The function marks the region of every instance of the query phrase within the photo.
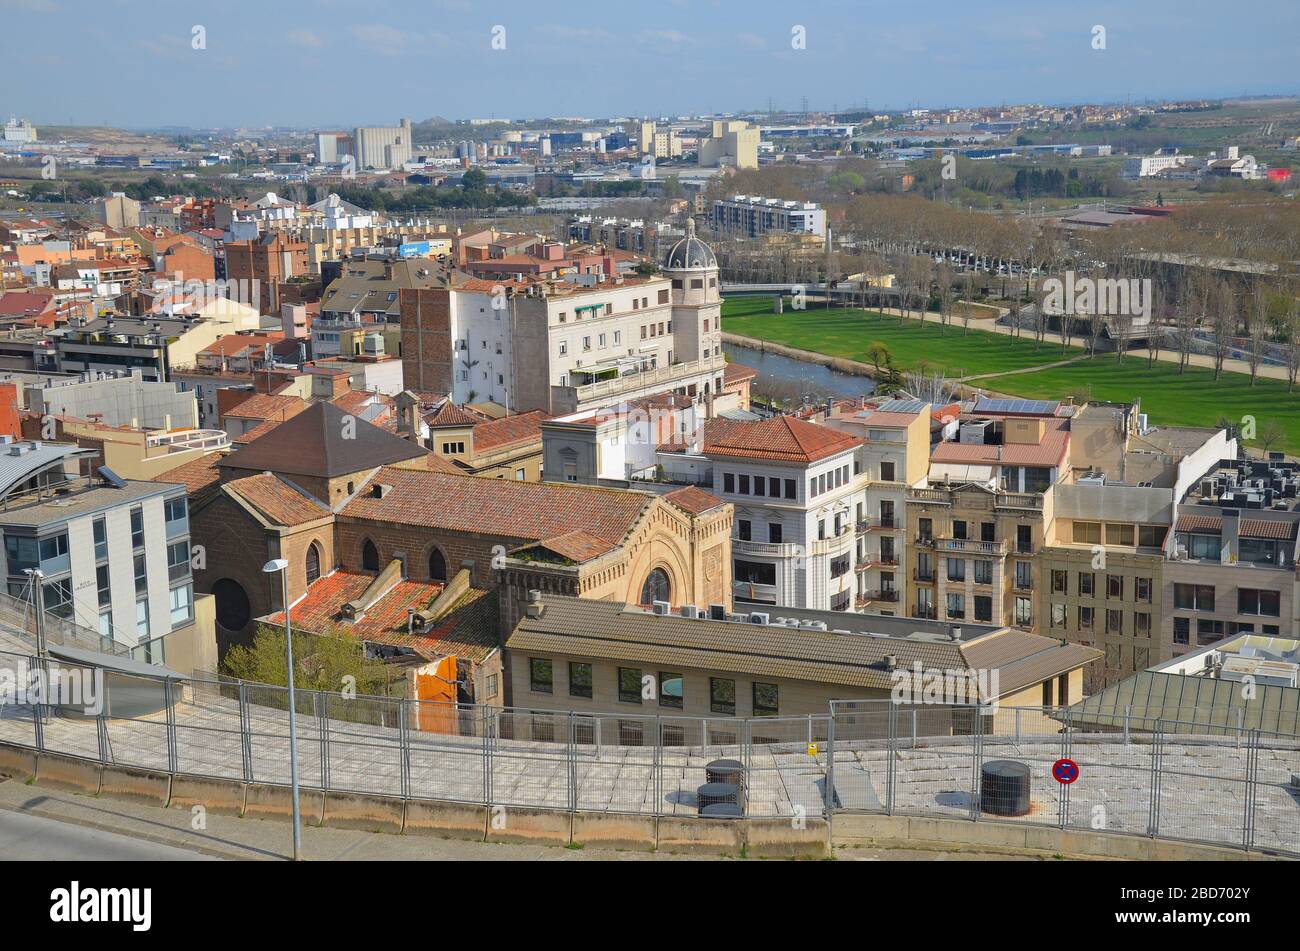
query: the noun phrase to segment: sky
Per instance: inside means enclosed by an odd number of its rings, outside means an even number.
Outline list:
[[[1293,0],[988,0],[885,2],[878,0],[571,0],[564,2],[457,0],[0,0],[0,60],[6,64],[0,111],[48,124],[251,129],[271,125],[326,129],[427,119],[654,116],[801,108],[805,99],[812,110],[1125,101],[1300,93],[1300,4]]]

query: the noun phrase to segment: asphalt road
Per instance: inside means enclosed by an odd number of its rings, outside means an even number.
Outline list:
[[[164,860],[214,860],[210,856],[170,846],[132,838],[128,836],[52,819],[0,809],[0,856],[5,860],[151,861]]]

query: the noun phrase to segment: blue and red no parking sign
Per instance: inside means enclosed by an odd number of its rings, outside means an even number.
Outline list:
[[[1079,777],[1080,773],[1078,765],[1073,760],[1066,758],[1058,759],[1053,765],[1052,770],[1053,777],[1061,784],[1068,785],[1076,781]]]

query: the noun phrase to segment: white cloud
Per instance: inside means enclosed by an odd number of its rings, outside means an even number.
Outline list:
[[[295,45],[300,47],[316,49],[324,45],[321,37],[317,34],[308,30],[293,30],[288,35],[289,41]]]

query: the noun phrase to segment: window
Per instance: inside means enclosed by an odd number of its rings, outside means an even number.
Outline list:
[[[1075,521],[1072,527],[1074,544],[1101,544],[1101,523]]]
[[[192,590],[191,585],[184,585],[170,590],[170,620],[173,627],[179,624],[188,623],[191,618]]]
[[[974,615],[973,619],[978,622],[992,622],[992,598],[988,596],[976,595],[973,600]]]
[[[1175,644],[1189,644],[1190,640],[1190,619],[1185,617],[1175,617],[1173,620],[1173,635]]]
[[[1016,549],[1018,553],[1029,554],[1033,552],[1032,527],[1028,525],[1017,525],[1017,542]]]
[[[996,527],[994,523],[985,522],[980,524],[980,540],[984,542],[994,542],[996,539]]]
[[[185,540],[168,545],[168,573],[171,581],[190,574],[190,549],[189,542]]]
[[[947,593],[947,614],[950,619],[963,619],[965,616],[965,599],[963,594],[955,593]]]
[[[1106,609],[1106,635],[1122,635],[1123,631],[1123,611],[1115,609]]]
[[[135,590],[137,594],[143,594],[148,591],[147,566],[145,555],[141,553],[134,556],[134,568]]]
[[[1094,596],[1094,576],[1092,573],[1078,572],[1078,596]]]
[[[306,555],[306,581],[308,585],[313,583],[320,578],[320,553],[319,546],[314,542],[309,545]]]
[[[1151,634],[1151,614],[1144,612],[1136,612],[1133,614],[1134,626],[1134,636],[1144,638],[1150,638]]]
[[[723,484],[724,492],[731,494],[735,494],[735,477],[733,473],[724,473],[723,478]]]
[[[739,477],[739,494],[751,494],[750,485],[750,476],[746,474],[741,474]]]
[[[947,558],[947,580],[952,581],[965,581],[965,559]]]
[[[733,566],[733,574],[735,582],[751,584],[776,585],[776,564],[754,562],[735,559]]]
[[[551,694],[553,690],[553,664],[550,659],[542,658],[529,658],[530,692]]]
[[[796,499],[797,493],[795,479],[784,479],[784,497],[787,499]]]
[[[778,685],[774,684],[754,682],[752,685],[753,715],[757,717],[762,716],[776,716],[778,712]]]
[[[677,709],[682,709],[684,700],[684,683],[683,674],[676,672],[662,672],[658,672],[658,697],[660,706]]]
[[[377,548],[371,540],[366,539],[363,545],[361,561],[363,570],[368,571],[380,571],[379,554]]]
[[[1121,524],[1106,524],[1105,529],[1106,544],[1129,547],[1134,545],[1135,534],[1133,525]]]
[[[39,540],[39,555],[41,563],[68,556],[68,537],[66,533],[56,534]]]
[[[1050,623],[1052,628],[1065,628],[1067,624],[1067,606],[1064,604],[1057,604],[1053,603],[1051,607]]]
[[[891,482],[895,481],[895,463],[891,461],[882,461],[880,464],[880,477],[881,481],[886,481]]]
[[[737,522],[737,540],[748,541],[752,540],[752,528],[751,521],[746,519],[739,519]]]
[[[1094,629],[1095,617],[1095,609],[1089,606],[1080,606],[1078,609],[1078,627],[1081,632],[1090,632]]]
[[[1051,589],[1053,594],[1068,594],[1068,572],[1064,570],[1053,569],[1051,572]]]
[[[993,562],[990,560],[974,560],[974,582],[977,584],[992,584],[993,574]]]
[[[769,536],[769,543],[774,544],[781,544],[783,541],[783,528],[782,524],[773,522],[768,524]]]
[[[713,713],[731,716],[735,714],[736,685],[734,679],[710,678],[710,709]]]
[[[962,520],[954,520],[952,524],[952,538],[964,540],[967,539],[967,523]]]
[[[1238,592],[1238,613],[1276,617],[1280,616],[1280,595],[1278,591],[1240,588]]]
[[[1137,603],[1151,603],[1152,597],[1152,579],[1139,577],[1134,579],[1134,598]]]
[[[187,522],[187,500],[184,496],[165,499],[165,518],[169,532],[175,532],[175,523]]]
[[[1222,545],[1220,535],[1196,534],[1178,535],[1179,540],[1185,544],[1189,557],[1195,559],[1217,560],[1221,558]]]
[[[445,557],[439,549],[435,547],[430,553],[428,566],[430,579],[434,581],[447,581],[447,569]]]
[[[130,513],[130,522],[132,537],[132,547],[135,549],[143,548],[144,544],[143,510],[138,507],[132,509]]]
[[[655,601],[670,602],[671,584],[668,575],[662,568],[655,568],[648,575],[642,589],[642,604],[650,604]]]
[[[1211,612],[1215,610],[1215,590],[1214,586],[1175,583],[1175,607],[1181,609]]]
[[[102,608],[107,607],[111,604],[111,586],[109,568],[108,564],[98,565],[96,570],[98,607]]]
[[[640,669],[626,668],[618,668],[617,674],[618,686],[618,698],[619,702],[640,704],[642,700],[642,674]]]
[[[1033,589],[1033,579],[1032,562],[1024,561],[1016,561],[1014,571],[1014,584],[1016,589],[1029,591]]]
[[[1215,641],[1222,637],[1224,632],[1224,626],[1222,621],[1215,619],[1197,619],[1197,643],[1203,645]]]
[[[94,519],[93,528],[94,552],[96,561],[105,560],[108,555],[105,518]]]
[[[836,558],[831,561],[830,572],[832,578],[837,578],[841,577],[849,571],[851,556],[847,554]]]
[[[149,640],[150,635],[150,629],[148,605],[148,600],[146,596],[137,600],[136,607],[137,639],[141,641]]]
[[[570,662],[568,666],[569,692],[570,696],[590,699],[593,694],[593,671],[591,663]]]
[[[1138,527],[1138,546],[1143,547],[1158,548],[1163,547],[1167,533],[1167,526],[1148,526],[1144,525]]]
[[[1032,599],[1025,597],[1017,597],[1015,600],[1015,623],[1019,625],[1026,626],[1032,625]]]
[[[1124,577],[1120,575],[1107,575],[1107,599],[1124,600]]]

